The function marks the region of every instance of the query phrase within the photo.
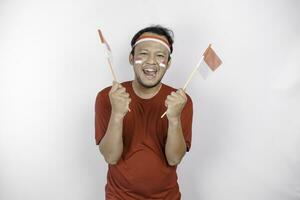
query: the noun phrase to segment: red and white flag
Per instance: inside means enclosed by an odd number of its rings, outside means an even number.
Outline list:
[[[211,47],[211,43],[208,48],[207,48],[203,54],[203,56],[199,64],[198,65],[198,70],[201,75],[204,79],[208,79],[206,78],[213,73],[222,63],[222,61],[219,57]]]
[[[110,61],[111,63],[112,61],[112,52],[110,47],[103,35],[100,29],[98,29],[98,32],[102,46],[104,50],[105,55]]]
[[[111,49],[109,45],[105,39],[100,29],[98,29],[98,33],[100,38],[101,44],[104,51],[104,53],[107,59],[112,75],[114,80],[117,81],[116,73],[114,71],[112,62],[113,58],[112,60],[112,54]]]
[[[185,91],[190,81],[192,80],[193,76],[196,72],[198,70],[203,78],[205,79],[213,72],[222,64],[222,61],[211,47],[211,44],[209,44],[209,46],[205,51],[201,59],[191,73],[188,78],[183,88]],[[167,111],[160,117],[162,118],[166,115]]]

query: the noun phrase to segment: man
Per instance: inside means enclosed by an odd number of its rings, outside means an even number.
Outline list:
[[[99,147],[101,153],[108,164],[107,183],[105,188],[106,196],[106,200],[142,200],[146,199],[167,200],[180,200],[181,195],[177,181],[177,176],[176,169],[185,154],[191,148],[192,126],[192,119],[193,111],[191,98],[181,89],[177,90],[162,83],[161,80],[171,64],[171,54],[173,50],[173,35],[172,31],[161,26],[152,26],[141,30],[134,36],[131,42],[132,50],[129,56],[129,61],[133,68],[135,76],[134,80],[121,83],[113,82],[113,85],[104,89],[98,93],[95,105],[95,135],[96,143]],[[161,115],[167,110],[166,116],[161,119]]]

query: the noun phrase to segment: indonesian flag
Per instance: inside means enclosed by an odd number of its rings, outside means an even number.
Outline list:
[[[222,63],[221,59],[218,56],[215,52],[211,47],[211,43],[208,48],[207,48],[203,54],[203,56],[198,66],[198,70],[201,75],[204,78],[202,79],[207,79],[207,77],[213,73]]]
[[[185,91],[189,83],[192,79],[194,74],[198,71],[200,72],[201,76],[205,79],[221,65],[222,63],[221,59],[218,56],[211,47],[211,44],[209,44],[209,46],[205,51],[201,59],[193,70],[186,82],[183,88]],[[165,111],[165,113],[161,115],[161,119],[162,118],[166,115],[167,111]]]
[[[105,39],[100,29],[98,29],[98,33],[100,38],[102,47],[105,55],[106,57],[111,71],[114,81],[117,81],[116,73],[114,71],[112,61],[112,54],[111,49],[109,45]]]
[[[98,29],[98,32],[100,39],[105,55],[110,61],[111,63],[112,61],[112,54],[111,49],[109,45],[105,39],[100,29]]]

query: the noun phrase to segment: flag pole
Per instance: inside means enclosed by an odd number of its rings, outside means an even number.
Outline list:
[[[109,64],[110,69],[113,77],[114,81],[118,82],[116,76],[116,75],[113,68],[111,60],[108,58],[107,59],[107,60]]]
[[[189,76],[189,77],[184,86],[183,89],[185,91],[187,86],[188,86],[189,83],[192,79],[197,70],[201,64],[202,60],[203,62],[204,56],[202,56],[202,57],[192,72]]]
[[[107,52],[106,54],[108,63],[114,80],[114,81],[118,82],[117,81],[116,75],[113,68],[111,59],[109,57]],[[105,45],[104,42],[105,40],[102,34],[100,29],[98,29],[98,32],[100,39],[101,44]],[[106,51],[108,50],[106,49],[105,49]]]
[[[202,57],[194,69],[190,74],[189,77],[184,85],[183,90],[185,91],[189,83],[192,79],[194,75],[199,67],[204,58],[204,56],[202,56]],[[167,111],[166,111],[161,115],[161,119],[162,118],[166,115]]]
[[[184,85],[183,90],[185,91],[189,83],[192,79],[197,70],[201,64],[204,58],[206,50],[211,47],[211,44],[209,44],[209,46],[205,51],[200,60],[194,69],[189,76],[189,77]],[[167,111],[165,111],[161,117],[162,118],[166,115]]]
[[[106,51],[107,60],[109,65],[110,70],[112,74],[114,81],[118,82],[117,79],[116,74],[114,70],[112,65],[112,61],[108,55],[107,50],[108,49],[105,49]],[[98,32],[100,39],[101,44],[105,45],[104,44],[104,38],[102,34],[100,29],[98,29]],[[131,112],[131,110],[128,106],[128,111]]]

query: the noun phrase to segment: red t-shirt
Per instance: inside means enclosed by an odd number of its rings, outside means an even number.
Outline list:
[[[163,84],[159,92],[153,97],[149,99],[143,99],[136,95],[132,87],[132,81],[121,83],[129,94],[131,99],[130,107],[131,111],[126,114],[123,121],[123,153],[116,165],[108,165],[107,182],[105,188],[106,200],[142,200],[146,199],[165,200],[180,200],[181,195],[177,181],[177,175],[176,171],[177,167],[168,165],[165,155],[165,145],[167,137],[168,124],[168,120],[166,116],[161,119],[161,115],[166,111],[165,101],[167,96],[176,89]],[[105,134],[109,122],[111,111],[111,106],[108,94],[112,87],[107,87],[98,93],[95,105],[95,138],[97,146]],[[191,98],[187,95],[188,99],[181,115],[181,119],[183,134],[186,142],[187,152],[191,148],[192,130],[192,122],[193,110]]]

